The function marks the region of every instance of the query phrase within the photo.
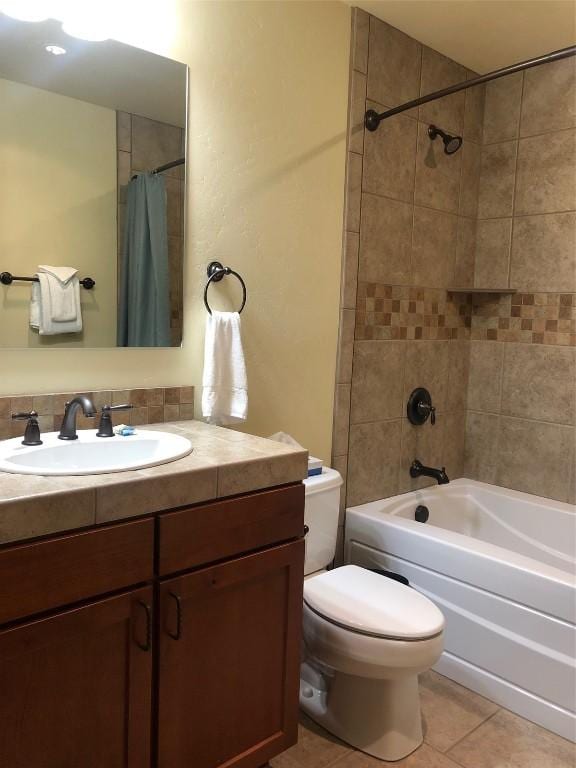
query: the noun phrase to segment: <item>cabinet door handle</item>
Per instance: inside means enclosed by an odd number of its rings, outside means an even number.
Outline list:
[[[146,617],[146,638],[145,643],[141,643],[135,638],[136,645],[143,651],[148,652],[151,650],[152,642],[152,621],[151,608],[148,604],[141,600],[138,600],[138,604],[144,609]]]
[[[181,597],[172,592],[168,592],[168,596],[174,600],[176,605],[176,631],[174,632],[167,630],[167,634],[174,640],[178,641],[181,637],[182,631],[182,614]]]

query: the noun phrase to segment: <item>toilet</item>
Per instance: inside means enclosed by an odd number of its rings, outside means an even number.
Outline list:
[[[335,554],[338,525],[341,478],[336,470],[325,468],[320,476],[306,478],[305,522],[307,527],[304,593],[303,648],[300,683],[300,707],[309,717],[335,736],[359,750],[382,760],[393,761],[401,759],[415,750],[423,741],[417,674],[427,671],[439,658],[443,649],[444,616],[432,601],[409,586],[355,565],[348,565],[325,571]]]

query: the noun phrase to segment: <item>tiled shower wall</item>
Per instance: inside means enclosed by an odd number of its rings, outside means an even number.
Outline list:
[[[480,168],[484,89],[478,87],[386,120],[374,134],[363,130],[363,116],[367,105],[380,111],[473,76],[469,70],[360,10],[354,11],[346,214],[339,353],[334,427],[333,464],[347,479],[346,501],[349,506],[388,496],[427,484],[428,480],[411,480],[408,469],[414,457],[434,466],[445,465],[450,476],[457,477],[463,473],[471,311],[470,297],[447,293],[449,286],[472,286]],[[412,426],[405,416],[408,396],[417,385],[429,388],[437,411],[437,425]],[[441,140],[431,141],[426,132],[430,123],[464,137],[463,149],[451,156],[445,155]]]
[[[482,156],[476,256],[475,285],[481,287],[507,286],[517,289],[517,295],[476,297],[472,321],[465,474],[469,477],[564,501],[576,502],[576,235],[576,60],[568,59],[496,80],[487,85]]]
[[[118,285],[120,285],[121,264],[123,255],[126,199],[126,190],[132,176],[140,172],[148,171],[184,156],[185,133],[183,128],[159,122],[134,114],[117,111],[118,194]],[[183,314],[184,184],[184,166],[178,166],[162,173],[166,183],[169,269],[169,284],[171,315],[171,346],[179,346],[182,340]]]
[[[370,105],[379,111],[474,75],[463,67],[356,8],[354,12],[345,230],[338,367],[334,419],[333,464],[347,480],[341,506],[362,503],[409,490],[430,481],[411,481],[407,470],[413,458],[446,468],[450,477],[466,476],[564,500],[574,497],[574,415],[576,397],[574,343],[576,259],[574,247],[573,156],[567,129],[573,125],[574,92],[568,63],[534,69],[520,75],[467,91],[384,121],[374,134],[363,130],[363,113]],[[406,398],[415,386],[427,386],[438,410],[437,426],[412,427],[405,417]],[[465,137],[461,151],[447,157],[439,140],[431,142],[425,132],[430,123]],[[512,284],[520,293],[508,296],[449,293],[448,287],[506,288]]]

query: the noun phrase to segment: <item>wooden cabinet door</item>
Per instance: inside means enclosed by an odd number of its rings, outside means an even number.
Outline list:
[[[304,540],[294,542],[175,578],[160,584],[158,768],[257,768],[296,742],[297,735],[304,550]]]
[[[0,765],[12,768],[150,768],[151,684],[151,611],[152,588],[144,588],[31,622],[0,631]]]

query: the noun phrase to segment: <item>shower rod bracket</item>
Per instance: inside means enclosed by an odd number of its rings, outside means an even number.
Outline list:
[[[371,109],[365,112],[364,122],[366,129],[372,132],[376,131],[381,121],[400,113],[463,90],[530,68],[576,55],[576,46],[570,46],[541,56],[499,69],[494,71],[448,87],[420,97],[381,113]]]
[[[368,109],[365,114],[365,126],[369,131],[373,132],[377,130],[383,117],[373,109]]]

